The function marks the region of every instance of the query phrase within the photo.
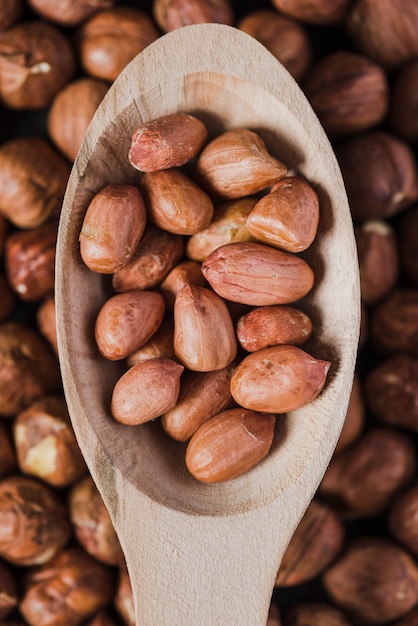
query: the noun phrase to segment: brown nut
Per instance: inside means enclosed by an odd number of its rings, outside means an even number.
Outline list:
[[[90,475],[88,475],[72,486],[68,496],[69,515],[77,540],[88,553],[102,563],[115,566],[123,561],[123,554],[108,511]]]
[[[204,262],[202,266],[202,273],[216,293],[222,297],[232,301],[255,306],[286,304],[296,301],[306,295],[314,285],[314,275],[310,266],[300,257],[262,244],[249,242],[226,244],[214,250]]]
[[[347,546],[345,551],[325,573],[322,578],[326,591],[333,602],[354,620],[371,625],[387,623],[404,615],[415,606],[418,600],[418,572],[416,564],[408,553],[392,541],[380,537],[362,536],[351,541]]]
[[[169,359],[159,358],[154,358],[136,364],[123,374],[114,387],[111,403],[111,414],[120,423],[131,425],[141,424],[160,416],[175,406],[180,390],[180,377],[184,369],[182,365]]]
[[[339,137],[368,129],[376,126],[382,122],[386,115],[389,103],[389,87],[387,78],[383,68],[366,56],[349,51],[339,51],[332,52],[319,60],[310,70],[304,82],[304,91],[314,110],[318,116],[327,133],[332,136]]]
[[[309,317],[297,308],[283,305],[280,306],[269,306],[257,307],[240,317],[236,326],[236,331],[238,340],[242,348],[249,352],[254,352],[261,349],[280,344],[302,345],[311,335],[312,331],[312,323]]]
[[[346,415],[342,429],[335,449],[334,454],[337,454],[348,447],[357,440],[363,431],[366,421],[366,412],[362,386],[362,380],[356,370],[354,375],[353,382]]]
[[[68,486],[86,473],[86,466],[73,432],[65,400],[62,396],[45,396],[33,403],[17,415],[13,423],[13,432],[18,464],[22,473],[36,477],[51,485],[59,488]]]
[[[195,261],[189,260],[184,260],[175,266],[169,273],[159,287],[160,291],[164,297],[167,307],[171,311],[173,312],[175,300],[179,291],[187,284],[193,284],[204,287],[206,282],[201,272],[201,265]]]
[[[14,308],[15,302],[15,294],[6,277],[3,273],[0,273],[0,322],[7,320],[10,316]]]
[[[237,353],[237,343],[234,328],[230,314],[224,301],[216,294],[207,288],[195,285],[187,284],[179,292],[176,299],[174,309],[174,350],[177,357],[184,366],[194,371],[206,372],[223,368],[231,364]]]
[[[272,0],[272,5],[281,12],[303,22],[324,25],[334,25],[343,23],[352,0]]]
[[[68,164],[55,148],[42,138],[36,137],[29,138],[14,138],[0,146],[0,213],[14,225],[22,229],[38,227],[50,217],[59,215],[69,175],[70,169]]]
[[[56,356],[58,356],[57,329],[56,328],[56,316],[55,299],[54,294],[48,294],[39,305],[36,314],[36,320],[39,331],[44,338],[48,341]]]
[[[8,107],[14,109],[40,109],[48,105],[61,88],[71,80],[76,68],[75,55],[68,36],[49,23],[39,20],[20,22],[0,34],[0,100]]]
[[[289,345],[280,345],[256,351],[245,357],[239,364],[231,376],[231,392],[234,399],[240,406],[256,411],[276,413],[285,413],[296,409],[314,400],[322,390],[325,384],[330,362],[317,359],[298,347]]]
[[[191,259],[202,262],[217,248],[228,243],[253,241],[253,237],[250,234],[247,227],[247,218],[257,201],[256,198],[241,198],[221,203],[215,207],[213,220],[208,227],[189,237],[186,247],[186,254]]]
[[[330,604],[323,602],[306,602],[302,602],[287,609],[284,615],[284,626],[351,626],[352,622],[348,619],[344,613]]]
[[[413,432],[418,431],[418,358],[409,355],[395,354],[374,366],[367,373],[364,380],[364,395],[367,407],[378,421],[391,426],[404,428]]]
[[[410,206],[415,202],[418,196],[418,182],[417,163],[413,152],[410,146],[390,133],[382,130],[373,130],[348,138],[336,148],[336,152],[346,188],[352,214],[355,220],[365,220],[376,219],[393,216]]]
[[[22,322],[10,321],[0,325],[0,416],[9,418],[13,417],[35,399],[43,395],[56,392],[59,387],[60,381],[58,363],[47,342],[27,324]]]
[[[102,356],[113,361],[123,359],[145,344],[152,336],[161,324],[165,313],[165,302],[163,296],[158,292],[142,290],[133,290],[110,297],[102,306],[97,316],[95,326],[95,337],[97,346]]]
[[[0,32],[6,30],[15,24],[21,17],[23,10],[23,0],[0,0]]]
[[[360,284],[362,300],[369,306],[375,305],[396,286],[399,276],[399,255],[397,239],[394,229],[387,220],[376,219],[366,221],[356,225],[355,232],[360,272]]]
[[[12,441],[12,437],[10,431],[5,422],[0,421],[0,479],[1,479],[11,474],[16,472],[17,468],[16,452]]]
[[[11,569],[4,563],[0,562],[0,619],[3,620],[11,614],[18,604],[18,591],[15,576]]]
[[[184,165],[198,153],[206,141],[208,134],[205,124],[195,116],[182,112],[164,115],[163,116],[144,123],[134,131],[128,155],[129,162],[137,169],[144,172],[149,172],[163,170]]]
[[[146,12],[126,5],[113,8],[104,9],[94,14],[81,25],[75,35],[75,42],[81,64],[86,73],[94,77],[108,81],[112,83],[128,63],[138,54],[151,43],[158,38],[159,34],[152,20]]]
[[[392,70],[403,65],[418,54],[418,6],[414,1],[404,0],[394,3],[390,0],[355,0],[347,16],[345,26],[353,46],[388,69]]]
[[[55,260],[58,223],[54,219],[32,229],[24,231],[17,230],[11,233],[6,240],[5,255],[5,270],[9,284],[22,300],[32,302],[38,301],[54,290],[55,278]]]
[[[408,485],[416,470],[416,462],[414,446],[411,439],[393,428],[370,427],[355,443],[332,459],[319,487],[320,496],[347,519],[365,518],[383,513],[388,507],[395,495]]]
[[[187,441],[202,424],[230,406],[232,399],[230,389],[230,381],[234,366],[228,366],[224,368],[209,372],[185,371],[182,377],[179,397],[175,407],[162,416],[162,425],[165,431],[173,438],[179,441]]]
[[[112,7],[115,0],[62,0],[58,3],[48,0],[28,0],[28,3],[35,13],[46,19],[65,27],[71,27],[76,26],[100,10]]]
[[[125,566],[121,566],[119,569],[114,604],[117,612],[122,619],[125,626],[135,626],[136,623],[135,618],[134,603],[132,589],[128,572]]]
[[[106,566],[99,563],[78,546],[72,546],[62,551],[45,564],[28,572],[19,608],[22,615],[31,626],[77,626],[101,608],[107,606],[112,595],[113,585],[113,572]]]
[[[418,357],[418,288],[409,288],[399,286],[391,291],[373,310],[370,317],[370,338],[377,350],[384,354],[405,353]]]
[[[284,554],[275,583],[276,586],[288,587],[305,583],[320,575],[332,563],[343,548],[345,536],[345,526],[335,512],[327,505],[314,498],[309,505],[292,538]]]
[[[413,555],[418,556],[418,531],[416,521],[418,513],[418,486],[416,483],[410,487],[395,498],[390,507],[387,518],[388,528],[393,537],[406,547]]]
[[[190,24],[209,23],[220,23],[232,25],[234,20],[233,8],[231,0],[188,0],[186,3],[182,0],[154,0],[153,5],[153,13],[156,21],[160,27],[165,33]]]
[[[66,509],[58,494],[45,484],[30,477],[17,475],[3,479],[0,483],[0,555],[11,563],[22,566],[37,565],[49,561],[69,540],[71,533],[71,528],[66,515]]]
[[[86,265],[93,271],[106,274],[114,273],[126,264],[132,257],[140,241],[145,229],[147,217],[145,207],[142,196],[138,188],[132,185],[107,185],[96,194],[88,205],[79,236],[81,257]]]
[[[158,286],[183,256],[185,245],[183,236],[164,231],[152,225],[148,225],[137,247],[130,260],[113,274],[112,283],[115,292],[122,292],[134,289],[149,289]]]
[[[214,209],[212,201],[206,192],[178,168],[171,168],[163,170],[143,173],[140,183],[140,188],[144,198],[148,216],[151,222],[163,230],[181,235],[192,235],[209,226],[213,217]]]
[[[309,183],[300,178],[294,177],[286,177],[278,182],[272,187],[271,192],[261,198],[250,213],[247,219],[247,228],[251,235],[258,241],[294,253],[300,252],[308,248],[314,240],[317,233],[319,218],[319,202],[317,194]]]
[[[289,17],[284,16],[273,9],[258,9],[245,14],[237,24],[238,28],[252,36],[265,46],[282,64],[297,81],[301,80],[310,65],[312,56],[311,43],[307,31],[301,23]]]
[[[214,197],[227,200],[247,196],[261,191],[285,176],[287,172],[287,167],[277,159],[270,154],[263,139],[252,130],[238,128],[228,130],[214,138],[205,147],[197,158],[196,173],[199,181],[206,190]]]
[[[274,435],[275,415],[255,412],[240,408],[234,408],[220,413],[204,423],[194,434],[188,444],[185,457],[187,468],[194,477],[203,482],[209,483],[222,482],[237,477],[250,470],[267,455],[271,447]]]
[[[172,315],[166,315],[166,316],[158,329],[146,343],[127,357],[127,364],[129,368],[140,362],[151,359],[160,357],[175,360],[174,347],[174,343],[173,339],[174,335],[174,321]]]
[[[418,140],[418,100],[415,86],[418,79],[418,60],[414,59],[401,67],[394,78],[391,87],[391,95],[389,112],[388,117],[388,124],[391,131],[396,135],[407,141],[416,144]]]
[[[96,78],[82,77],[66,85],[54,98],[48,111],[47,124],[48,135],[55,145],[70,161],[74,161],[79,149],[88,126],[96,110],[109,88],[109,84]]]
[[[408,282],[413,286],[418,287],[418,257],[417,253],[418,245],[418,207],[414,207],[406,212],[401,216],[398,232],[399,251],[401,267]]]

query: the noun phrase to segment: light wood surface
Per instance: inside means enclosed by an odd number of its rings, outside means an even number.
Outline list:
[[[360,314],[357,258],[349,209],[341,176],[328,140],[298,86],[272,55],[251,37],[231,27],[211,24],[185,27],[160,38],[132,61],[113,85],[93,119],[72,170],[60,221],[56,268],[56,297],[59,349],[64,387],[74,429],[91,473],[108,508],[125,553],[135,598],[137,626],[264,626],[280,559],[328,464],[344,421],[355,365]],[[143,122],[174,111],[192,112],[205,121],[213,134],[230,127],[248,127],[260,133],[274,155],[305,176],[317,187],[321,202],[321,221],[317,241],[304,255],[316,272],[316,287],[301,305],[312,317],[316,331],[307,348],[315,357],[331,359],[332,365],[324,391],[313,403],[287,416],[279,417],[273,450],[260,465],[238,479],[215,485],[201,484],[189,475],[184,464],[184,446],[165,437],[158,420],[138,427],[122,426],[113,421],[109,413],[109,401],[114,382],[121,373],[121,365],[99,358],[92,333],[95,317],[109,290],[109,280],[84,268],[79,253],[78,236],[86,206],[96,191],[108,183],[136,181],[138,175],[128,163],[127,154],[133,130]]]

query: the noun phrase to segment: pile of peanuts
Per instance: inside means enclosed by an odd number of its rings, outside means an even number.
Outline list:
[[[130,59],[160,35],[187,22],[211,21],[232,24],[258,38],[287,68],[305,92],[334,146],[348,193],[358,247],[363,315],[356,374],[345,424],[332,461],[284,556],[272,597],[269,626],[366,625],[410,626],[418,622],[418,439],[418,183],[417,144],[418,6],[415,0],[280,0],[258,1],[206,0],[134,2],[61,0],[0,0],[0,318],[0,622],[5,625],[56,626],[132,626],[134,622],[131,590],[123,556],[108,515],[78,450],[62,392],[56,346],[54,302],[54,268],[57,222],[70,169],[90,119],[110,85]]]

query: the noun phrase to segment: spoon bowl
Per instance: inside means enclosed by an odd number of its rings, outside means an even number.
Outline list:
[[[214,24],[186,26],[161,37],[135,58],[112,85],[92,120],[72,169],[61,213],[56,257],[56,302],[59,351],[64,389],[74,430],[89,469],[109,511],[125,555],[135,600],[136,624],[147,626],[236,626],[265,625],[277,571],[288,542],[314,494],[331,457],[346,414],[356,360],[360,313],[358,266],[351,217],[341,175],[329,141],[298,85],[278,61],[255,39],[232,27]],[[312,318],[315,333],[305,348],[315,357],[332,361],[325,389],[312,403],[285,416],[279,416],[272,452],[256,467],[238,478],[219,484],[201,484],[188,473],[184,461],[185,444],[172,441],[162,430],[159,420],[136,427],[119,425],[110,415],[110,399],[114,384],[122,372],[121,364],[104,360],[98,353],[94,339],[94,323],[98,311],[110,292],[109,277],[93,273],[84,266],[80,256],[78,238],[86,208],[95,193],[109,183],[135,183],[139,176],[127,159],[132,133],[141,123],[178,110],[194,114],[207,124],[211,136],[234,126],[254,129],[265,141],[271,153],[293,170],[305,176],[317,190],[321,205],[320,227],[315,242],[303,255],[315,271],[315,289],[299,304]]]

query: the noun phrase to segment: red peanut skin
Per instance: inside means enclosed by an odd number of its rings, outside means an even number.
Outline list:
[[[249,312],[240,317],[237,323],[237,337],[240,344],[243,348],[249,352],[253,352],[268,347],[280,344],[286,344],[299,345],[306,341],[310,336],[312,332],[312,323],[309,317],[297,308],[289,306],[282,305],[280,306],[267,306],[254,308]]]

